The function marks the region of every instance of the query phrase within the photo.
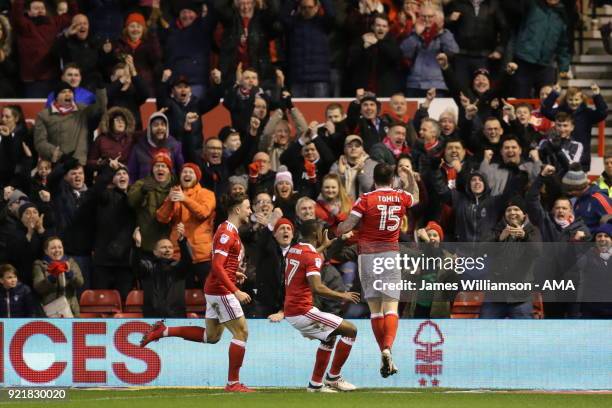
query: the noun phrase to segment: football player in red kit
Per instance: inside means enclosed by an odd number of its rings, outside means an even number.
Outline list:
[[[322,246],[327,239],[324,231],[320,222],[316,220],[310,220],[303,222],[300,229],[302,241],[290,248],[286,257],[284,315],[287,321],[305,337],[311,339],[318,339],[321,343],[317,351],[315,365],[307,390],[311,392],[323,392],[350,391],[355,390],[355,386],[344,380],[340,373],[341,369],[349,355],[357,333],[356,327],[351,323],[333,314],[322,312],[313,305],[313,294],[331,299],[355,303],[359,302],[359,294],[354,292],[339,292],[332,290],[322,283],[320,272],[323,262],[323,257],[318,253],[316,248]],[[330,371],[325,374],[335,343],[335,350]],[[342,336],[336,345],[336,335]]]
[[[359,253],[359,274],[365,299],[367,300],[371,315],[371,325],[381,352],[381,375],[385,378],[396,373],[398,369],[392,361],[391,350],[398,328],[398,306],[400,291],[395,289],[401,282],[401,271],[395,267],[382,269],[381,265],[395,265],[394,261],[387,263],[388,258],[395,258],[399,253],[399,237],[401,220],[408,209],[418,203],[419,192],[417,183],[412,172],[405,168],[400,168],[398,172],[405,190],[392,189],[394,167],[380,162],[374,169],[375,190],[361,195],[355,203],[348,219],[339,225],[336,233],[340,235],[352,230],[360,223],[358,247]]]
[[[162,337],[180,337],[186,340],[204,343],[218,343],[225,327],[233,334],[229,349],[229,365],[228,382],[224,390],[232,392],[251,392],[255,391],[239,383],[239,372],[244,356],[248,332],[246,320],[240,304],[252,301],[248,294],[239,290],[236,284],[244,280],[244,276],[237,271],[244,255],[244,250],[238,232],[240,226],[247,223],[252,213],[248,197],[245,193],[230,198],[227,204],[229,218],[218,227],[213,239],[213,254],[211,271],[205,283],[204,290],[207,304],[206,313],[206,328],[195,326],[166,327],[163,321],[157,322],[143,337],[141,341],[142,347]]]

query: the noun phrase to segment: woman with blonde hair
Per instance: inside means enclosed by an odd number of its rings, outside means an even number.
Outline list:
[[[347,218],[351,210],[353,204],[344,187],[339,176],[333,173],[323,177],[322,182],[321,192],[316,202],[315,214],[317,218],[324,221],[329,225],[333,232],[335,232],[336,226]]]

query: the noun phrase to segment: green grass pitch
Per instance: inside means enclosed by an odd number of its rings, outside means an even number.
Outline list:
[[[101,390],[68,390],[69,401],[7,401],[6,395],[0,403],[0,407],[38,408],[42,407],[49,408],[57,407],[66,408],[165,408],[199,407],[227,408],[260,408],[276,407],[291,408],[352,408],[361,407],[384,408],[528,408],[557,408],[561,407],[584,408],[599,408],[612,407],[612,394],[594,393],[578,393],[522,392],[518,391],[500,392],[479,392],[450,390],[390,389],[365,389],[350,393],[324,394],[313,394],[294,389],[259,389],[257,393],[247,394],[228,394],[219,389],[194,389],[150,388],[152,389],[122,390],[113,389]]]

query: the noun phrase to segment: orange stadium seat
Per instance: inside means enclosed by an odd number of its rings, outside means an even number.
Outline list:
[[[204,294],[203,290],[199,289],[186,289],[185,292],[185,298],[186,310],[187,314],[191,313],[195,313],[199,315],[203,314],[206,309],[206,303]]]
[[[85,290],[80,297],[80,309],[82,313],[98,313],[104,315],[104,317],[109,317],[117,313],[122,312],[121,299],[119,292],[115,290]]]
[[[480,313],[480,308],[483,302],[484,296],[483,292],[472,291],[472,292],[465,291],[458,293],[452,306],[451,313],[451,318],[478,318]]]
[[[143,304],[144,294],[143,290],[133,290],[128,293],[126,300],[124,311],[126,312],[141,313],[143,312]]]

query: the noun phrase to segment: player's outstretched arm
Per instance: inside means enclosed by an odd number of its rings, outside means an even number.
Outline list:
[[[307,276],[308,282],[313,294],[330,299],[335,300],[354,303],[358,303],[360,300],[360,294],[356,292],[341,292],[335,291],[329,288],[322,282],[319,274],[314,274]]]
[[[343,222],[338,225],[336,233],[338,237],[350,231],[355,228],[360,221],[361,219],[360,217],[351,213],[347,219]],[[417,186],[417,190],[418,192],[418,188]]]

